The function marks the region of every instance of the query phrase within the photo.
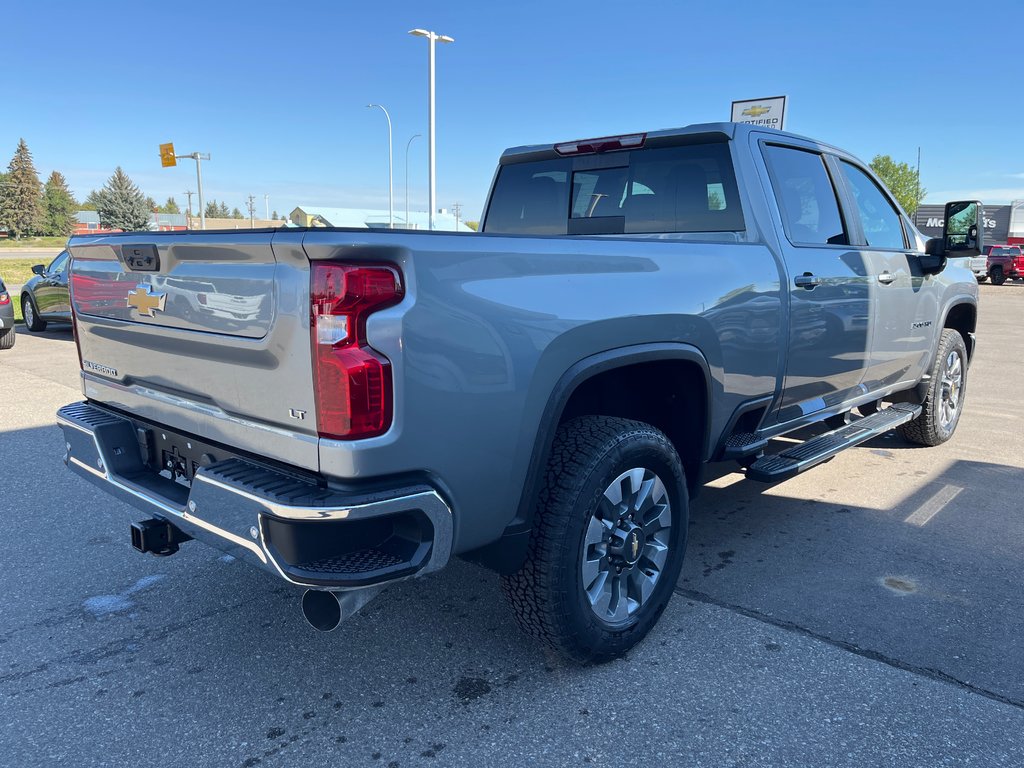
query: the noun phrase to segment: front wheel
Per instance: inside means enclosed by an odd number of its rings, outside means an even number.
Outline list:
[[[998,266],[993,268],[990,275],[992,283],[995,285],[1001,285],[1006,281],[1006,277],[1002,267]]]
[[[901,435],[908,441],[927,446],[936,446],[952,438],[962,412],[966,389],[968,364],[966,346],[960,333],[951,329],[944,329],[940,338],[935,362],[932,370],[928,391],[921,414],[917,418],[898,428]]]
[[[672,595],[682,567],[687,532],[688,500],[683,468],[677,452],[666,436],[651,425],[621,418],[587,416],[563,424],[556,434],[525,562],[519,571],[502,579],[502,589],[513,608],[520,627],[568,657],[582,663],[607,661],[621,655],[641,641],[656,623]]]

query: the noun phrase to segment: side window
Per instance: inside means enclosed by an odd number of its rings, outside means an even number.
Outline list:
[[[65,251],[60,254],[51,262],[46,271],[50,274],[55,274],[62,273],[66,267],[69,256],[69,252]]]
[[[841,161],[841,167],[855,199],[867,246],[881,248],[902,249],[906,248],[905,237],[899,213],[874,181],[861,169],[845,161]]]
[[[488,209],[486,223],[486,231],[522,234],[553,235],[566,235],[569,203],[569,182],[570,160],[553,160],[536,163],[509,164],[501,168]]]
[[[774,192],[790,239],[793,243],[844,245],[850,242],[842,219],[835,191],[821,155],[816,152],[768,144],[764,149],[764,155],[773,177]]]

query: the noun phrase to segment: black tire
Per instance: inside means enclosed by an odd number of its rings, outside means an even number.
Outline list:
[[[26,293],[21,296],[21,303],[22,313],[27,329],[33,332],[40,332],[46,330],[47,322],[39,318],[39,313],[33,298],[30,294]]]
[[[966,346],[960,333],[951,329],[944,329],[941,335],[927,395],[920,415],[915,419],[899,427],[898,432],[909,442],[927,446],[937,446],[949,440],[954,433],[962,412],[966,392],[968,367]],[[958,361],[959,382],[954,389],[951,383],[955,378],[951,362],[955,357]],[[950,408],[950,397],[955,398],[955,404]]]
[[[1001,266],[995,266],[991,271],[990,276],[991,280],[994,285],[1001,285],[1005,282],[1006,278],[1005,274]]]
[[[987,281],[989,276],[985,275],[987,276],[978,276],[977,279],[978,283],[983,283]]]
[[[517,573],[502,578],[502,589],[521,628],[569,658],[580,663],[600,663],[617,658],[641,641],[656,623],[671,598],[683,564],[688,520],[688,498],[683,467],[675,448],[664,434],[648,424],[621,418],[590,416],[575,419],[559,427],[544,479],[526,561]],[[604,621],[585,590],[582,559],[595,551],[585,542],[596,516],[608,514],[605,493],[630,470],[642,469],[645,484],[649,472],[661,481],[669,507],[671,524],[664,529],[665,559],[660,571],[650,568],[651,561],[637,560],[638,544],[633,540],[633,563],[624,567],[635,575],[659,573],[649,594],[636,601],[635,611],[619,622]],[[601,563],[613,561],[606,545]],[[606,581],[616,581],[613,565]],[[618,591],[614,599],[629,606]],[[656,519],[665,519],[664,509]],[[614,509],[630,508],[625,503]],[[631,577],[622,576],[619,585]]]
[[[12,328],[0,331],[0,350],[5,350],[13,348],[16,340],[16,330]]]

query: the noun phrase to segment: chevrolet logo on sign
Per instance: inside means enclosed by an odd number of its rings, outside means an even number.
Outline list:
[[[770,107],[754,106],[741,111],[742,115],[756,118],[768,113],[771,109]]]
[[[138,310],[139,315],[147,317],[154,317],[154,311],[164,311],[166,300],[166,293],[162,292],[152,292],[151,287],[146,284],[139,284],[134,291],[130,292],[127,297],[127,306]]]

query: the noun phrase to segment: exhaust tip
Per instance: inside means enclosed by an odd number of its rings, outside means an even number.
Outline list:
[[[308,589],[301,598],[301,609],[304,617],[308,624],[318,631],[328,632],[337,628],[342,621],[342,608],[336,593],[331,591]]]

